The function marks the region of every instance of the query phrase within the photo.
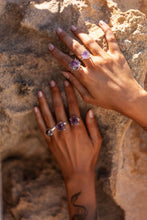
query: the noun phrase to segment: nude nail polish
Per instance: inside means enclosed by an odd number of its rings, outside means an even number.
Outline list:
[[[40,91],[38,93],[39,98],[43,97],[43,93],[44,92]]]
[[[50,83],[51,87],[55,87],[56,84],[54,80],[51,80]]]
[[[69,86],[69,82],[66,80],[65,82],[64,80],[64,84],[67,88]]]
[[[57,29],[57,33],[59,34],[62,33],[62,30],[59,26]]]
[[[36,106],[35,105],[34,110],[37,114],[38,110]]]
[[[90,108],[89,112],[89,116],[90,118],[94,118],[94,114],[92,110]]]
[[[71,27],[71,29],[72,31],[76,31],[77,29],[78,28],[73,25]]]
[[[100,20],[99,23],[101,26],[105,24],[106,23],[102,20]]]
[[[54,45],[50,43],[48,45],[49,50],[52,51],[54,50]]]

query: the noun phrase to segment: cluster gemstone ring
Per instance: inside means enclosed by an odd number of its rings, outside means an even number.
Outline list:
[[[54,130],[57,129],[59,131],[63,131],[67,128],[66,127],[67,122],[66,121],[62,122],[64,121],[61,121],[59,122],[54,126],[51,128],[46,130],[46,135],[50,137],[53,136]],[[69,120],[70,124],[73,126],[77,126],[79,124],[80,120],[80,118],[74,115],[70,117]]]

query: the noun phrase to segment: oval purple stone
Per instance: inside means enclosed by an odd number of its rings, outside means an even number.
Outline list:
[[[59,122],[56,126],[58,130],[58,131],[62,131],[65,130],[65,126],[66,122],[61,122],[63,121]]]
[[[71,118],[69,120],[71,124],[71,125],[75,126],[79,124],[80,118],[76,116],[71,116]]]

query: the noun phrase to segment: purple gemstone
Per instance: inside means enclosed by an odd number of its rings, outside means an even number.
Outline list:
[[[73,116],[69,119],[71,124],[71,125],[76,126],[78,125],[80,120],[79,117],[75,116]]]
[[[89,51],[86,50],[81,54],[82,60],[85,59],[89,59],[90,58],[90,54]]]
[[[79,60],[75,59],[71,61],[73,62],[70,63],[70,66],[71,70],[79,70],[80,66],[80,64]]]
[[[58,131],[62,131],[66,129],[65,128],[66,122],[59,122],[56,126],[58,130]]]

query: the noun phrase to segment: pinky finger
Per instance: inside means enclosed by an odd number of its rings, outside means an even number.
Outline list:
[[[35,105],[34,110],[35,114],[38,124],[40,128],[40,129],[45,136],[47,136],[45,134],[46,130],[46,126],[41,114],[41,113],[38,107],[36,106]]]
[[[92,102],[92,97],[87,90],[76,78],[77,77],[75,77],[69,72],[62,72],[64,71],[60,72],[63,74],[65,78],[69,80],[72,84],[78,91],[85,102],[90,103]]]

